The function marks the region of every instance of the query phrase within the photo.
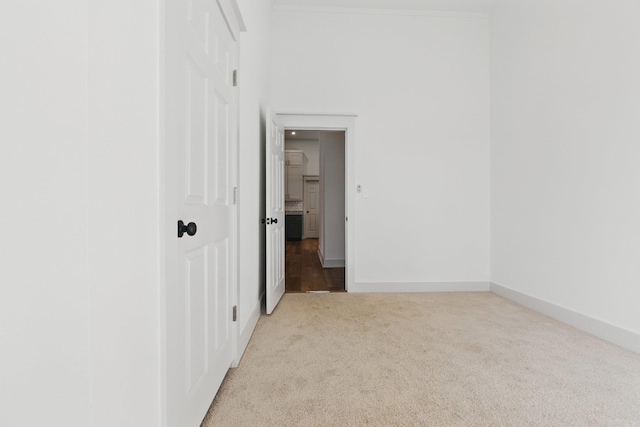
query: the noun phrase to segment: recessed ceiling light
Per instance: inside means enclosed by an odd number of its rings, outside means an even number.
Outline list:
[[[295,135],[296,133],[297,132],[293,131],[292,130],[291,135]]]

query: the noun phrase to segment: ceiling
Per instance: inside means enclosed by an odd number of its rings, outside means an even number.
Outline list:
[[[319,140],[319,131],[301,130],[289,130],[288,128],[285,132],[285,140],[289,141],[300,140]],[[291,134],[295,131],[295,135]]]
[[[502,0],[271,0],[276,8],[328,8],[394,10],[419,11],[448,12],[463,12],[484,13],[488,12],[496,6]]]

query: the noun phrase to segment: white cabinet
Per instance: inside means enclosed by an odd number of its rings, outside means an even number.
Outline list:
[[[295,150],[285,150],[285,200],[290,201],[303,201],[303,165],[304,155],[303,151]]]
[[[303,151],[295,150],[286,150],[285,153],[286,158],[287,166],[298,166],[302,167],[303,165],[304,153]]]

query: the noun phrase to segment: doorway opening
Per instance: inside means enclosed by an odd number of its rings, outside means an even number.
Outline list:
[[[344,154],[344,164],[341,176],[344,180],[344,205],[338,212],[342,215],[339,219],[344,229],[343,259],[342,264],[344,268],[344,290],[348,292],[354,286],[355,242],[355,206],[356,202],[355,167],[355,114],[274,113],[268,112],[269,119],[266,127],[267,141],[265,151],[265,206],[266,216],[261,220],[266,226],[265,258],[266,262],[265,289],[266,310],[269,315],[277,305],[285,291],[285,242],[285,186],[291,183],[285,183],[285,131],[338,131],[342,138],[342,150]],[[324,267],[336,266],[323,247],[318,253],[318,258],[322,254],[321,262]],[[322,231],[322,213],[321,213],[318,242],[316,246],[321,249]],[[320,197],[322,198],[322,175],[318,175]],[[292,187],[290,191],[297,191],[300,187]],[[325,174],[332,177],[336,174]]]
[[[285,290],[290,293],[309,292],[345,292],[346,240],[346,132],[342,130],[314,130],[285,128],[285,151]]]

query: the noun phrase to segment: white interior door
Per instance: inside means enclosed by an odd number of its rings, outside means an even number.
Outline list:
[[[236,148],[234,127],[236,95],[232,77],[236,58],[236,43],[225,20],[228,16],[216,0],[167,0],[165,15],[165,120],[166,216],[165,220],[166,280],[165,298],[166,312],[166,375],[167,427],[199,426],[234,358],[232,311],[235,299],[232,268],[235,248],[235,208],[232,195],[235,181],[234,154]],[[182,237],[178,237],[178,220],[184,221],[187,230]],[[188,229],[189,222],[195,224],[198,229]]]
[[[305,238],[319,238],[319,189],[320,185],[318,177],[315,179],[305,179],[304,196],[304,216]]]
[[[268,140],[266,146],[265,166],[266,174],[266,216],[265,220],[266,234],[266,314],[271,314],[282,297],[285,291],[285,233],[284,194],[285,163],[284,148],[284,128],[278,124],[277,116],[269,112],[267,123],[267,132]]]

